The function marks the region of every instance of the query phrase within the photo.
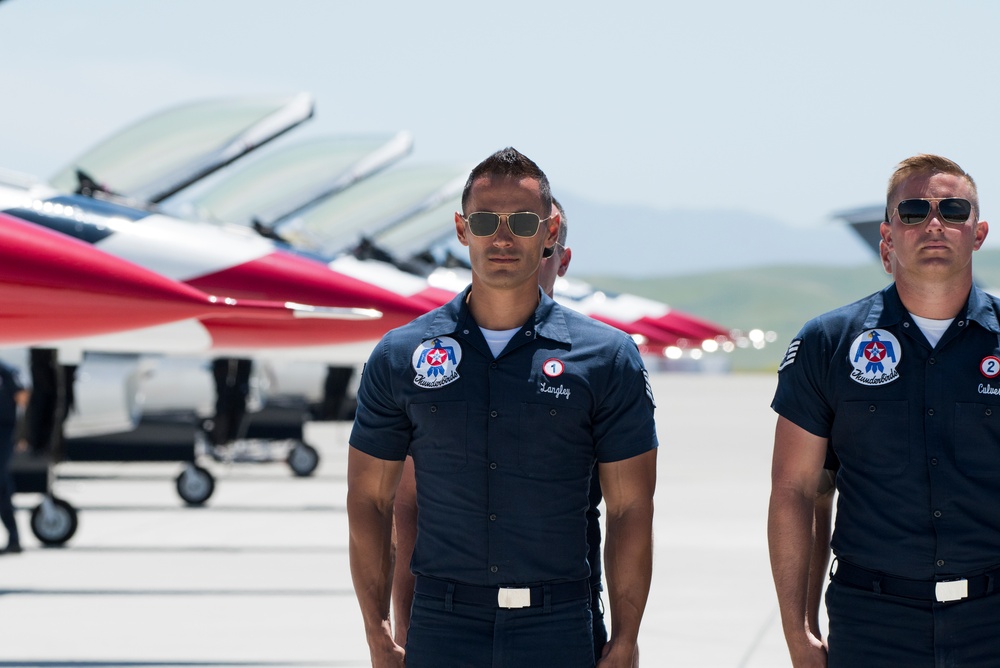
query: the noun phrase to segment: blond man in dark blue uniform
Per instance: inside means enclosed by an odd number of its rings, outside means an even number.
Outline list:
[[[918,155],[901,163],[889,181],[885,222],[881,225],[883,261],[895,281],[882,291],[809,322],[791,344],[781,365],[773,407],[779,415],[775,438],[768,534],[772,566],[786,640],[794,666],[948,668],[997,665],[1000,647],[1000,487],[1000,301],[972,285],[972,255],[987,237],[988,224],[981,220],[976,184],[956,163],[938,156]],[[832,543],[835,560],[826,596],[830,630],[825,645],[809,628],[806,602],[814,500],[829,445],[839,460],[837,514]]]
[[[349,457],[348,492],[352,571],[374,666],[403,666],[404,650],[394,642],[389,618],[392,500],[408,451],[414,456],[419,517],[412,563],[417,582],[404,661],[409,668],[463,666],[541,666],[583,668],[594,665],[586,527],[592,467],[598,461],[607,514],[606,573],[614,629],[599,667],[634,666],[635,646],[651,577],[651,530],[656,444],[652,397],[638,351],[628,336],[558,305],[538,289],[538,270],[543,251],[557,241],[559,217],[552,217],[548,181],[534,163],[510,148],[486,159],[471,173],[455,223],[459,240],[470,249],[473,285],[449,304],[387,335],[373,352],[363,375]]]

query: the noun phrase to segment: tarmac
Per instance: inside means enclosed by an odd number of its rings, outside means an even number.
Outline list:
[[[306,440],[318,448],[323,459],[313,477],[295,478],[285,463],[205,464],[216,476],[216,492],[203,508],[185,507],[173,487],[180,463],[61,463],[54,492],[79,509],[79,530],[64,547],[43,547],[29,531],[29,513],[40,497],[27,493],[15,496],[25,552],[0,556],[0,667],[144,666],[149,667],[274,666],[359,668],[371,665],[349,572],[346,497],[346,458],[350,423],[307,424]],[[769,407],[776,376],[655,373],[651,376],[660,441],[655,523],[655,561],[652,588],[640,635],[641,665],[649,667],[716,668],[782,668],[790,665],[782,636],[767,555],[766,529],[770,460],[775,416]]]

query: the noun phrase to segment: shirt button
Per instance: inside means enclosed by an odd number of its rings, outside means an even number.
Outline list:
[[[910,325],[909,322],[904,322],[903,325],[904,328],[909,328]]]
[[[434,413],[435,411],[436,413],[437,409],[436,405],[432,405],[430,408],[430,412]]]
[[[468,329],[464,329],[466,330],[463,330],[463,334],[469,335],[467,334],[469,334],[469,330]]]
[[[552,416],[556,416],[557,414],[557,410],[553,408],[553,409],[550,410],[550,415]]]
[[[964,326],[965,322],[966,321],[959,320],[961,321],[958,321],[957,325],[960,327]]]
[[[498,566],[494,565],[490,567],[490,571],[493,573],[497,573],[499,569]]]
[[[936,565],[939,567],[943,567],[945,565],[945,561],[940,559],[936,561]]]
[[[934,414],[934,409],[930,408],[932,409],[928,409],[927,413],[929,416],[933,416]]]
[[[936,364],[936,359],[932,357],[928,361],[929,364],[932,365]]]
[[[985,415],[987,416],[991,416],[992,414],[992,410],[988,408],[985,411]]]
[[[490,416],[493,418],[495,418],[498,416],[498,412],[495,410],[494,410],[490,412]]]
[[[930,463],[933,466],[937,466],[938,464],[938,459],[936,458],[931,458]]]
[[[876,410],[876,406],[874,405],[870,405],[869,407],[869,411],[871,412],[875,412]]]
[[[491,514],[490,513],[489,518],[491,521],[495,521],[497,519],[497,515],[495,514]]]
[[[488,465],[491,470],[495,470],[497,468],[497,464],[496,462],[492,462]]]
[[[525,330],[525,335],[528,337],[532,336],[532,332],[531,330],[527,330],[526,332]]]
[[[498,368],[498,364],[496,362],[492,362],[490,366],[491,369],[495,369]]]
[[[943,515],[942,514],[940,510],[936,510],[932,513],[935,518],[939,518]]]

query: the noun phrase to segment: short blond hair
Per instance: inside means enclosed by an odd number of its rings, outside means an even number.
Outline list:
[[[949,174],[963,178],[967,181],[971,190],[971,201],[978,219],[979,212],[978,193],[976,184],[972,177],[954,161],[937,155],[929,154],[920,154],[906,159],[899,163],[889,180],[886,198],[887,211],[891,205],[894,192],[906,179],[917,174],[930,176],[937,173]]]

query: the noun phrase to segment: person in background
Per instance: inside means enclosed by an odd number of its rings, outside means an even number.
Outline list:
[[[10,465],[16,442],[18,448],[24,449],[24,441],[16,434],[29,398],[29,394],[16,369],[0,361],[0,519],[8,534],[8,542],[6,547],[0,554],[20,553],[22,550],[13,505],[14,483]]]

